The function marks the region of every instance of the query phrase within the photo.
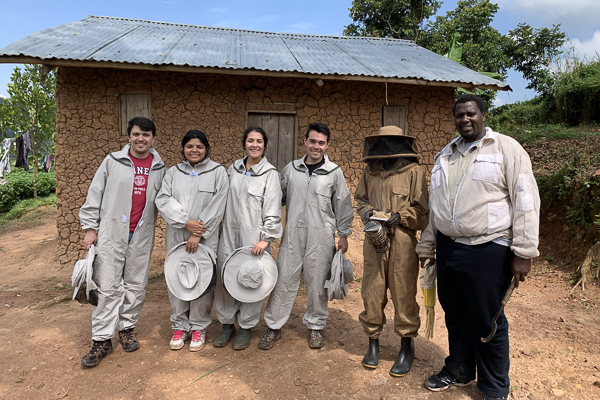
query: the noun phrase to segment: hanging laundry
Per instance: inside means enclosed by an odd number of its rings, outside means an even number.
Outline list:
[[[16,142],[17,150],[17,157],[15,167],[23,167],[24,171],[29,171],[29,167],[28,156],[29,152],[31,152],[31,144],[29,135],[28,131],[17,138]]]
[[[3,152],[2,157],[0,160],[0,179],[3,178],[5,173],[9,173],[11,171],[9,159],[9,154],[14,142],[15,138],[5,138],[3,141]]]

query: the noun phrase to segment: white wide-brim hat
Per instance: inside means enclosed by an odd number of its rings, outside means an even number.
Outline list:
[[[214,284],[216,277],[216,254],[209,248],[199,243],[196,253],[186,253],[186,242],[182,242],[169,251],[165,260],[164,270],[166,282],[171,293],[180,300],[189,301],[197,299],[209,291]]]
[[[278,275],[277,265],[269,253],[265,251],[260,255],[256,256],[251,253],[252,247],[243,247],[235,250],[227,259],[223,264],[222,279],[227,292],[235,299],[244,303],[251,303],[260,301],[267,297],[273,289],[277,281]]]

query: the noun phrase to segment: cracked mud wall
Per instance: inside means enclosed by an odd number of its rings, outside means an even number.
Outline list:
[[[119,132],[119,95],[134,93],[149,93],[151,97],[151,116],[158,128],[154,145],[168,167],[181,161],[181,137],[190,129],[199,129],[207,134],[211,147],[211,158],[227,167],[235,160],[244,156],[240,141],[245,128],[247,111],[293,112],[296,116],[298,158],[304,154],[303,137],[308,122],[322,122],[330,127],[332,134],[328,154],[343,170],[353,194],[365,164],[361,163],[364,137],[377,133],[382,123],[382,107],[387,104],[407,105],[407,134],[418,138],[421,151],[421,162],[430,172],[434,155],[454,136],[451,108],[454,100],[453,89],[448,87],[420,86],[389,83],[386,88],[384,83],[331,80],[323,80],[323,86],[318,86],[315,79],[290,78],[111,69],[59,67],[57,77],[56,164],[59,243],[57,247],[57,260],[63,264],[73,263],[84,254],[81,242],[83,237],[78,218],[79,209],[84,202],[90,182],[103,159],[109,153],[120,149],[129,141]],[[353,239],[360,241],[362,224],[355,215]],[[156,246],[162,246],[164,223],[159,217]]]

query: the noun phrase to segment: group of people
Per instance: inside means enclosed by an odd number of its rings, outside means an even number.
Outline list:
[[[328,311],[327,282],[336,249],[346,253],[354,214],[350,193],[343,172],[327,155],[331,130],[322,123],[309,123],[304,139],[307,154],[285,166],[281,173],[264,157],[269,138],[261,127],[249,127],[240,141],[247,156],[234,162],[228,169],[210,159],[210,142],[203,132],[191,129],[182,139],[182,162],[168,169],[152,145],[157,131],[151,119],[138,117],[128,121],[128,144],[121,150],[108,155],[97,170],[80,213],[85,249],[97,245],[92,279],[99,289],[92,317],[92,348],[80,361],[84,367],[94,367],[113,350],[111,339],[116,331],[125,352],[140,348],[134,330],[144,302],[157,210],[167,223],[165,242],[168,259],[176,251],[194,254],[204,251],[214,263],[214,278],[191,297],[169,286],[172,329],[171,350],[180,350],[190,338],[189,351],[203,349],[212,308],[223,328],[212,344],[223,348],[233,339],[234,350],[248,348],[252,330],[260,320],[263,300],[243,302],[228,289],[223,272],[228,261],[243,247],[256,258],[270,252],[270,244],[282,238],[276,264],[277,274],[263,316],[268,329],[257,346],[268,351],[282,335],[281,329],[290,316],[302,274],[307,294],[307,308],[303,317],[310,349],[322,348]],[[484,344],[480,339],[492,330],[492,320],[512,280],[517,287],[531,269],[531,259],[538,255],[539,197],[529,157],[516,141],[485,127],[485,105],[478,96],[465,95],[457,100],[452,110],[459,135],[437,154],[428,186],[426,172],[420,165],[416,138],[404,135],[400,127],[383,127],[377,135],[366,137],[363,158],[366,166],[355,193],[356,211],[366,226],[380,228],[378,240],[364,240],[364,270],[361,293],[365,309],[358,316],[369,341],[362,365],[372,369],[379,365],[379,337],[386,322],[385,311],[389,290],[394,307],[394,332],[401,337],[399,354],[389,373],[396,377],[407,375],[415,358],[414,340],[420,327],[419,308],[416,298],[419,267],[436,262],[439,298],[444,311],[449,340],[449,354],[441,371],[424,381],[428,390],[439,391],[477,381],[485,400],[506,399],[509,391],[508,322],[501,312],[494,337]],[[262,271],[247,272],[256,266],[246,263],[242,266],[253,288],[262,283]],[[181,266],[177,266],[181,279],[200,279]],[[281,205],[286,205],[285,232],[281,220]],[[419,243],[416,232],[422,231]]]

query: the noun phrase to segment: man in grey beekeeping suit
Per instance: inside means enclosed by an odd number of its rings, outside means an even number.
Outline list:
[[[318,349],[324,346],[324,339],[321,331],[325,327],[328,314],[328,296],[324,285],[330,274],[331,264],[336,250],[335,241],[336,228],[339,238],[338,247],[345,253],[349,247],[347,238],[351,233],[353,211],[350,194],[342,171],[338,165],[330,161],[326,153],[329,145],[330,129],[322,123],[310,123],[306,132],[304,142],[307,151],[305,156],[286,165],[281,174],[281,183],[283,194],[282,204],[286,205],[286,224],[277,260],[279,275],[277,283],[269,299],[264,315],[268,330],[259,343],[259,348],[269,350],[281,336],[281,328],[289,319],[300,281],[301,273],[304,272],[304,280],[308,302],[303,321],[309,330],[308,344],[310,348]]]
[[[92,315],[92,348],[81,360],[82,367],[94,367],[113,350],[111,340],[117,328],[119,340],[126,352],[136,351],[140,345],[133,332],[144,301],[148,279],[149,261],[154,242],[155,224],[157,212],[154,203],[165,173],[165,166],[157,152],[152,147],[157,129],[151,120],[143,117],[136,117],[129,121],[127,130],[129,143],[121,150],[108,155],[97,170],[89,188],[85,204],[81,207],[79,215],[82,228],[86,232],[84,242],[86,250],[95,243],[97,255],[94,264],[93,279],[98,288],[98,297]]]

